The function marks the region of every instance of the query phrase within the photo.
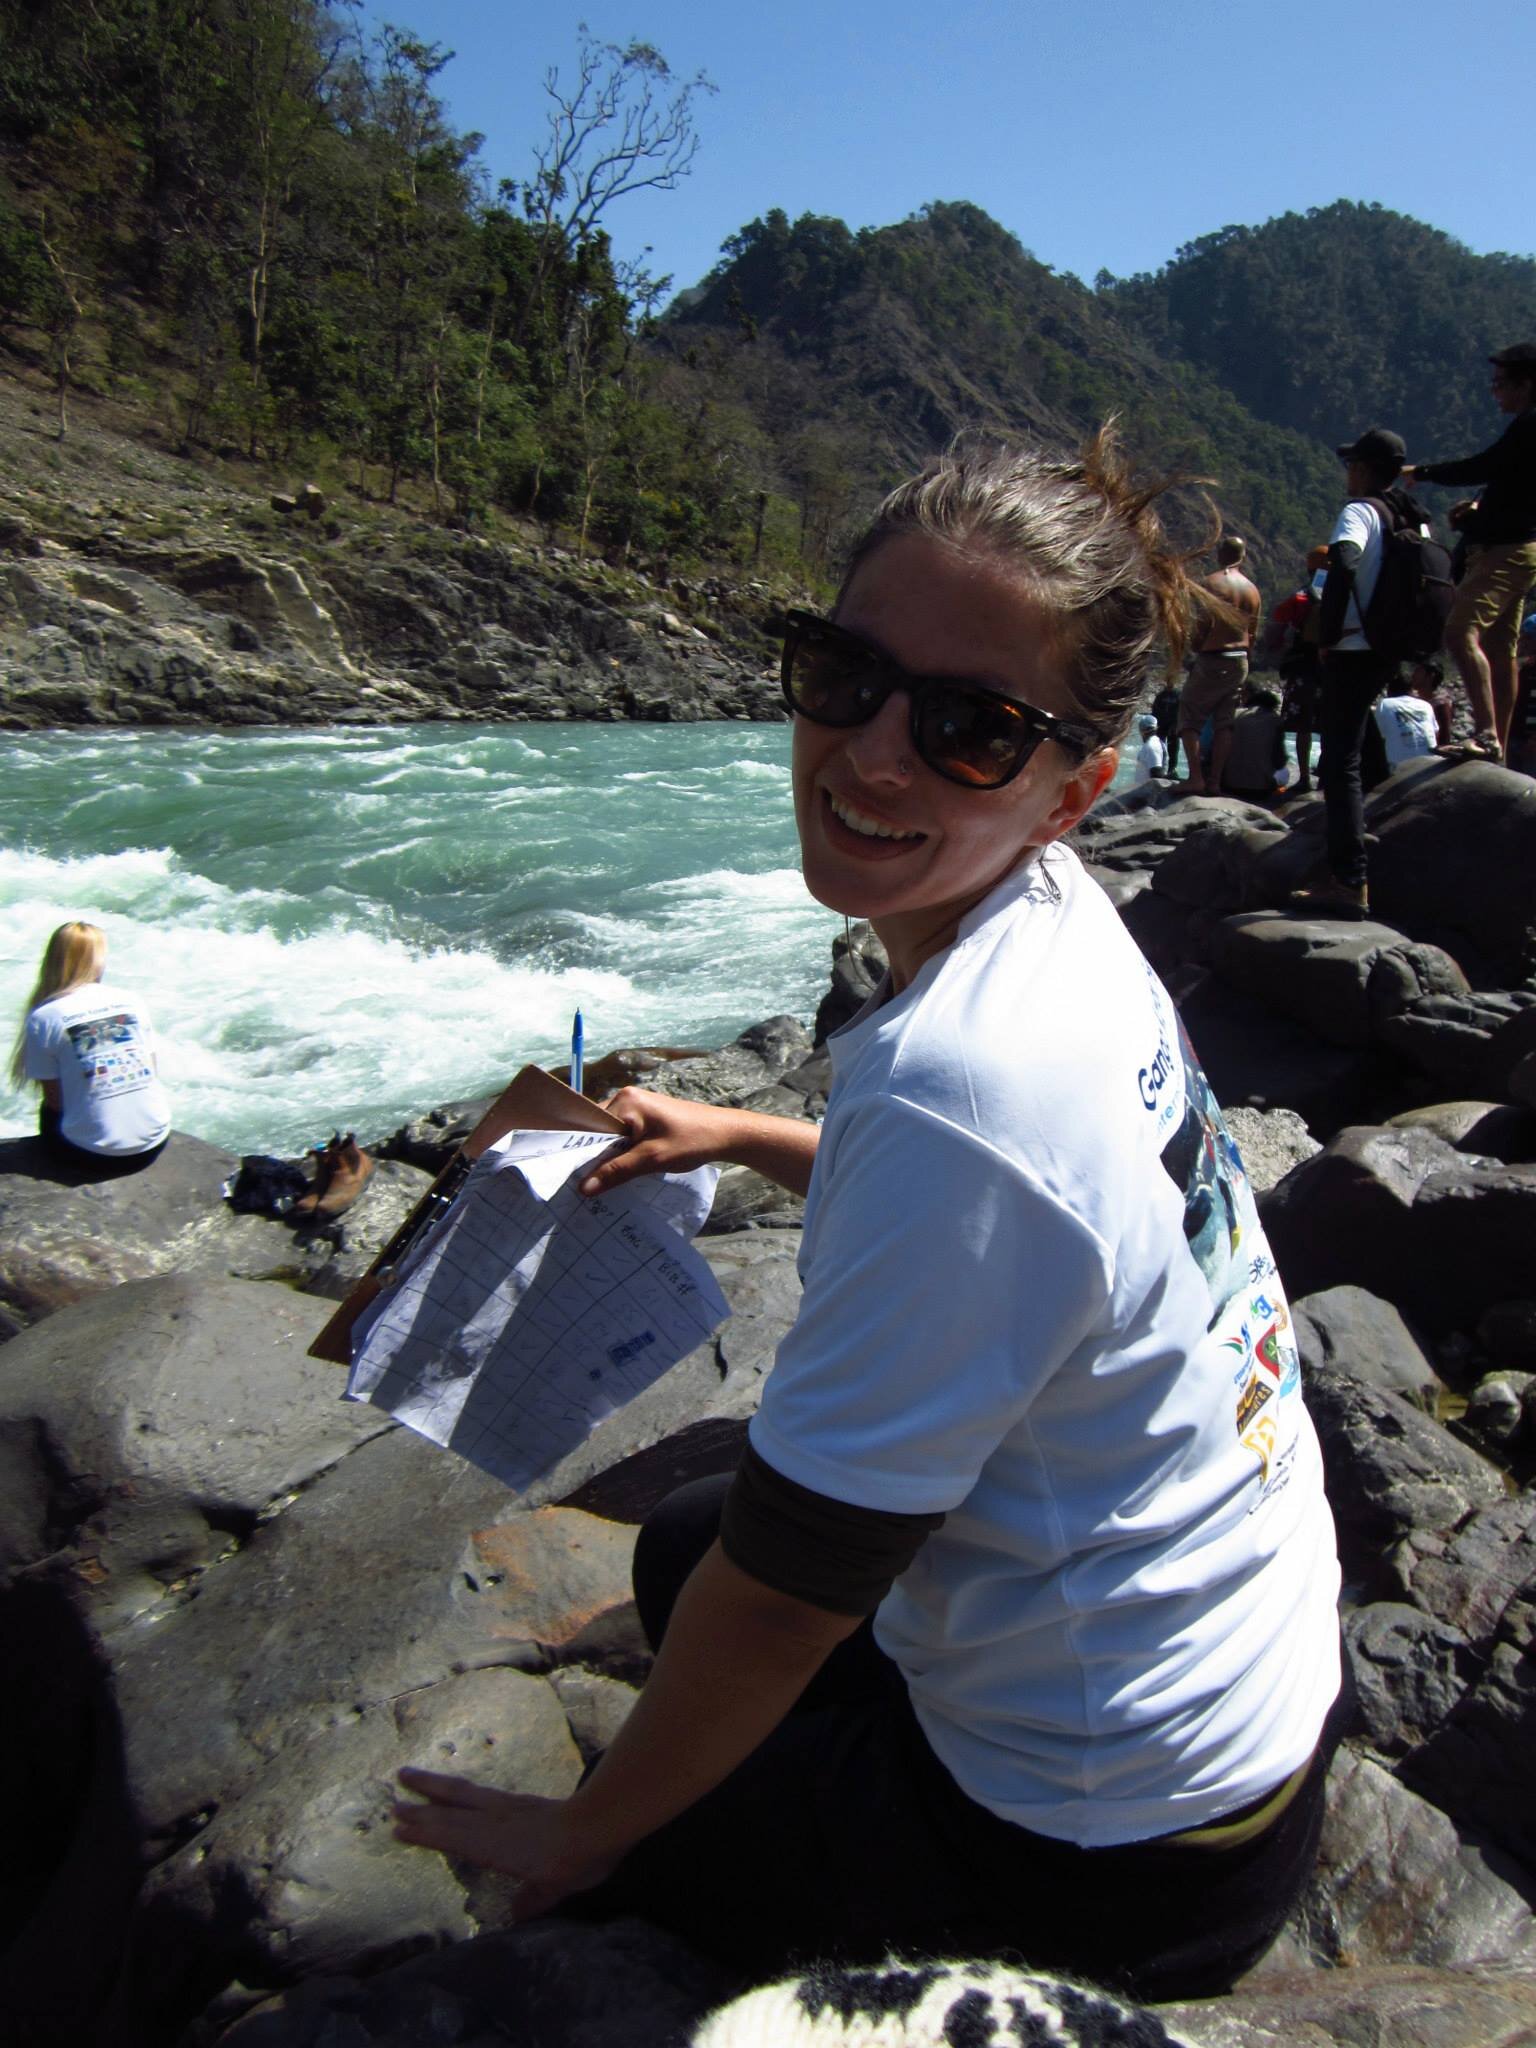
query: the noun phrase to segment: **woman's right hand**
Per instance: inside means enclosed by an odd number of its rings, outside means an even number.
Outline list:
[[[741,1112],[630,1086],[620,1090],[602,1105],[625,1124],[630,1134],[627,1144],[602,1160],[577,1186],[582,1197],[598,1195],[646,1173],[685,1172],[729,1157],[733,1141],[740,1135]]]
[[[749,1167],[802,1197],[807,1190],[820,1132],[814,1123],[662,1095],[642,1088],[625,1087],[603,1105],[623,1122],[631,1135],[577,1184],[583,1197],[601,1194],[645,1173],[686,1172],[710,1163],[729,1162]]]

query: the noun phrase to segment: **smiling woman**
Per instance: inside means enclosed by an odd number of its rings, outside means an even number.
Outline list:
[[[640,1533],[634,1588],[657,1661],[634,1714],[582,1788],[566,1802],[533,1801],[411,1771],[400,1838],[498,1865],[521,1878],[517,1912],[643,1913],[756,1975],[807,1955],[1017,1954],[1164,1999],[1216,1993],[1256,1960],[1283,1923],[1315,1855],[1339,1669],[1334,1542],[1287,1309],[1237,1154],[1168,998],[1061,837],[1105,787],[1160,637],[1176,660],[1189,620],[1183,573],[1153,510],[1101,435],[1077,463],[1006,450],[949,456],[891,496],[856,555],[831,621],[793,624],[783,674],[795,718],[793,780],[805,878],[822,903],[873,918],[892,973],[829,1047],[834,1076],[822,1129],[623,1090],[612,1102],[633,1142],[583,1183],[588,1193],[647,1171],[732,1159],[807,1191],[800,1311],[775,1360],[739,1471],[672,1496]]]

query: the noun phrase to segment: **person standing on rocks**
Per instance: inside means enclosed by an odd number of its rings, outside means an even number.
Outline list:
[[[1515,701],[1517,653],[1525,601],[1536,584],[1536,341],[1501,348],[1490,357],[1492,395],[1501,412],[1513,416],[1501,438],[1481,454],[1458,460],[1407,466],[1404,483],[1485,484],[1464,531],[1467,565],[1446,624],[1444,644],[1463,681],[1476,730],[1471,741],[1453,750],[1463,757],[1502,761],[1508,746]]]
[[[798,1318],[779,1349],[737,1473],[674,1493],[640,1531],[635,1596],[657,1659],[629,1721],[572,1797],[542,1801],[412,1769],[394,1823],[400,1839],[503,1869],[521,1880],[514,1914],[642,1915],[757,1977],[798,1955],[1017,1954],[1156,1998],[1219,1992],[1268,1947],[1307,1878],[1321,1826],[1332,1706],[1340,1680],[1335,1543],[1287,1309],[1239,1157],[1166,993],[1063,837],[1109,784],[1158,644],[1182,651],[1195,597],[1154,509],[1159,490],[1131,477],[1107,428],[1074,461],[1009,447],[954,451],[891,493],[856,549],[832,616],[790,613],[782,667],[804,879],[821,903],[872,919],[891,968],[862,1011],[828,1040],[834,1077],[822,1126],[623,1089],[609,1103],[632,1136],[580,1184],[588,1195],[648,1172],[735,1160],[807,1194]]]
[[[74,920],[58,927],[48,940],[12,1055],[11,1076],[16,1086],[35,1080],[42,1092],[38,1135],[58,1163],[87,1168],[95,1178],[141,1170],[160,1155],[170,1131],[170,1105],[160,1080],[150,1018],[142,1000],[102,982],[108,944],[104,933],[95,925]]]
[[[1364,917],[1369,907],[1363,800],[1362,756],[1376,698],[1397,686],[1398,663],[1372,648],[1363,626],[1383,563],[1387,519],[1428,532],[1427,514],[1400,484],[1406,453],[1403,439],[1391,430],[1373,427],[1336,451],[1346,464],[1347,499],[1330,540],[1328,569],[1319,608],[1319,643],[1323,656],[1320,694],[1321,775],[1326,811],[1328,880],[1294,893],[1290,901],[1297,910],[1331,916]]]
[[[1261,610],[1260,592],[1239,567],[1246,555],[1246,543],[1240,536],[1224,533],[1217,547],[1217,570],[1196,587],[1216,602],[1207,606],[1195,656],[1181,696],[1179,722],[1188,771],[1188,788],[1192,794],[1220,795],[1236,714],[1248,673],[1249,656]],[[1209,773],[1202,766],[1200,735],[1207,718],[1213,723],[1213,735]]]

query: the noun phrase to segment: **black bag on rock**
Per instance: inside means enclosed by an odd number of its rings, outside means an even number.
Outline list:
[[[290,1161],[266,1155],[247,1155],[241,1158],[239,1170],[225,1190],[229,1206],[238,1213],[258,1214],[276,1218],[286,1215],[300,1196],[308,1190],[309,1183],[303,1171]]]

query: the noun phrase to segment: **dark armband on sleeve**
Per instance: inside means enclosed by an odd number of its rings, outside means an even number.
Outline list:
[[[872,1612],[944,1517],[943,1513],[909,1514],[852,1506],[807,1488],[779,1474],[749,1446],[725,1500],[720,1529],[721,1547],[729,1560],[749,1576],[772,1589],[833,1613],[862,1616]]]

